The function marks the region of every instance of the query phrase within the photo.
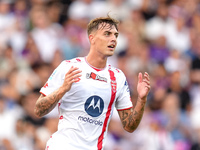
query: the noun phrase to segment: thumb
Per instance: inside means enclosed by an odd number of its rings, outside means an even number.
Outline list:
[[[141,83],[143,79],[142,77],[142,73],[140,72],[138,75],[138,83]]]

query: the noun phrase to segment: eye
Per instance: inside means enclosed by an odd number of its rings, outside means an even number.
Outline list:
[[[109,32],[105,32],[105,35],[108,36],[111,34]]]

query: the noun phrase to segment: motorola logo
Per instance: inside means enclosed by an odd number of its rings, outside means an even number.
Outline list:
[[[104,107],[104,102],[101,97],[94,95],[96,96],[92,96],[87,99],[85,103],[85,110],[87,113],[89,115],[93,117],[97,117],[101,115],[103,111]]]

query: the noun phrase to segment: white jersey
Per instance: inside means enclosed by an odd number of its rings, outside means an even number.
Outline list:
[[[82,76],[80,77],[78,82],[72,84],[71,90],[67,92],[58,103],[60,117],[58,127],[58,131],[53,134],[47,144],[46,150],[96,150],[102,150],[104,146],[105,142],[105,138],[107,134],[107,128],[113,112],[114,106],[119,110],[129,109],[132,107],[132,103],[130,99],[130,95],[128,86],[126,80],[125,76],[121,70],[115,68],[108,65],[102,70],[97,69],[89,65],[84,57],[79,57],[71,60],[67,60],[62,62],[55,70],[50,77],[45,85],[41,88],[40,92],[45,95],[48,95],[60,87],[64,81],[65,75],[72,66],[77,67],[82,71]]]

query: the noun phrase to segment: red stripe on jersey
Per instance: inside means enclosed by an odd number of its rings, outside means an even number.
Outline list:
[[[108,107],[108,111],[107,111],[105,120],[103,125],[102,132],[98,139],[98,144],[97,146],[98,150],[101,150],[102,148],[104,136],[104,134],[106,130],[106,128],[108,124],[109,117],[111,113],[111,109],[115,99],[116,93],[116,89],[117,85],[116,83],[116,79],[114,75],[114,72],[109,69],[108,71],[109,71],[111,82],[111,99]]]

